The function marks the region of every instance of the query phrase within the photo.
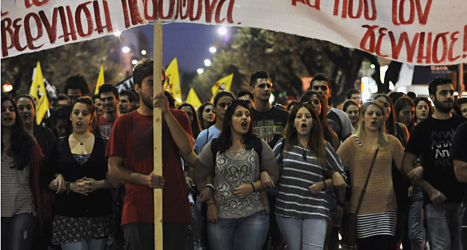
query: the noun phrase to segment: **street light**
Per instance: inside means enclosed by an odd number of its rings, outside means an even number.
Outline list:
[[[214,53],[218,50],[214,47],[210,47],[209,50],[211,53]]]
[[[203,74],[204,70],[202,68],[198,68],[197,71],[198,74]]]
[[[125,53],[129,53],[130,52],[130,48],[127,46],[126,46],[122,48],[122,52]]]
[[[113,35],[119,37],[120,36],[122,32],[121,31],[117,31],[113,33]]]
[[[145,50],[141,50],[141,54],[144,55],[148,54],[147,53],[147,51]]]
[[[138,61],[135,59],[133,59],[132,62],[133,65],[136,65]]]
[[[227,34],[227,29],[225,27],[221,27],[218,29],[218,33],[223,36]]]
[[[211,66],[211,60],[207,59],[205,59],[204,62],[205,66],[207,67]]]
[[[3,90],[3,92],[10,92],[13,88],[13,87],[10,83],[6,83],[8,84],[5,84],[2,86]]]

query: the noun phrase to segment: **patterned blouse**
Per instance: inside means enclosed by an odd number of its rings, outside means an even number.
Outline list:
[[[214,194],[219,218],[240,218],[249,216],[265,209],[260,200],[259,193],[255,192],[241,199],[237,198],[234,194],[234,189],[243,184],[249,184],[255,182],[255,153],[254,149],[245,150],[245,148],[239,151],[227,151],[223,154],[218,153],[216,159],[217,163],[215,169],[214,185],[215,189]]]

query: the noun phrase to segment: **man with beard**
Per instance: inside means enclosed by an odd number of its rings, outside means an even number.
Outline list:
[[[124,182],[126,187],[125,202],[123,210],[122,225],[126,242],[126,250],[137,250],[154,249],[154,209],[153,188],[163,188],[163,239],[164,249],[185,249],[185,245],[188,234],[188,226],[191,221],[191,216],[188,198],[188,191],[180,157],[194,165],[194,160],[188,158],[192,153],[193,142],[190,122],[186,113],[181,110],[169,109],[167,99],[164,94],[164,90],[153,98],[153,83],[163,85],[165,73],[161,74],[163,79],[153,80],[153,60],[145,59],[135,66],[133,70],[133,77],[136,90],[140,96],[141,104],[136,111],[120,117],[116,120],[108,141],[106,154],[109,164],[109,174],[113,177]],[[154,148],[153,135],[153,107],[160,107],[162,114],[162,161],[164,177],[155,175],[153,171],[154,161],[153,152]]]
[[[16,96],[15,101],[19,111],[21,113],[26,131],[35,138],[39,145],[41,149],[43,154],[45,154],[49,146],[56,138],[51,129],[41,126],[36,123],[35,110],[35,102],[32,96],[23,94]]]
[[[99,96],[102,103],[103,111],[103,115],[99,117],[99,125],[101,132],[103,136],[109,137],[114,123],[116,119],[120,116],[117,109],[117,105],[119,101],[119,94],[117,89],[113,85],[109,84],[103,84],[99,89]]]
[[[433,249],[449,249],[458,250],[462,249],[461,238],[461,204],[463,197],[463,187],[457,180],[454,171],[453,162],[450,158],[451,144],[453,140],[453,136],[458,126],[467,120],[463,117],[452,115],[451,111],[453,103],[453,87],[450,79],[437,77],[429,85],[429,94],[435,105],[435,111],[433,115],[417,125],[414,129],[408,142],[405,152],[403,164],[403,168],[413,182],[419,186],[424,190],[424,200],[429,236],[430,247]],[[415,160],[422,155],[423,162],[423,166],[414,167]]]

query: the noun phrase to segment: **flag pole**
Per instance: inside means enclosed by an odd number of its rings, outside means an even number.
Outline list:
[[[154,44],[153,48],[154,52],[154,62],[153,75],[154,79],[153,90],[153,97],[162,92],[162,86],[161,82],[162,76],[162,23],[154,22]],[[154,163],[154,174],[163,176],[162,165],[162,119],[161,108],[153,108],[153,119]],[[162,189],[154,189],[154,229],[155,250],[163,250],[163,213],[162,209],[163,209]]]

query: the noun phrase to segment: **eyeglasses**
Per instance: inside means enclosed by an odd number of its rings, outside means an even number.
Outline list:
[[[229,103],[228,107],[230,107],[232,105],[240,105],[248,109],[250,109],[250,101],[248,100],[233,100]]]
[[[313,86],[312,89],[316,91],[318,91],[320,89],[323,91],[325,91],[329,88],[325,85],[321,86]]]

